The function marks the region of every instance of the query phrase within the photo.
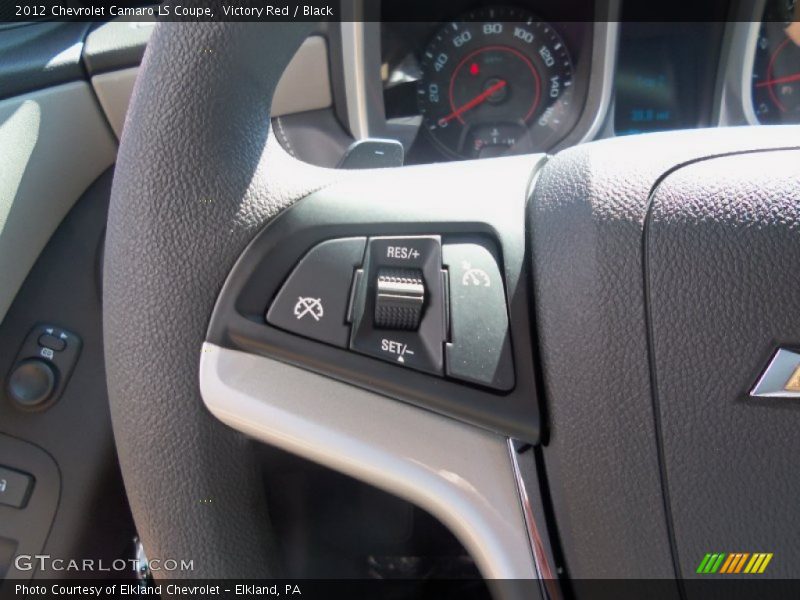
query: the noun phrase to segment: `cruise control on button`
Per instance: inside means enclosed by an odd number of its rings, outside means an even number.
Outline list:
[[[515,381],[511,349],[509,323],[503,279],[492,246],[482,238],[468,238],[458,242],[443,244],[443,262],[449,267],[451,342],[446,345],[446,374],[451,377],[506,391],[512,389]]]

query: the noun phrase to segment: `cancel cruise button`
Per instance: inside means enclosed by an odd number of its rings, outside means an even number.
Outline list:
[[[346,321],[350,289],[355,269],[360,265],[366,243],[366,237],[329,240],[317,245],[306,254],[283,285],[268,310],[266,320],[271,325],[309,338],[342,347],[347,347],[350,328]]]

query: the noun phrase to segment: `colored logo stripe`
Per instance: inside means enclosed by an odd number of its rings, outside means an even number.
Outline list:
[[[741,573],[750,574],[760,574],[764,572],[767,566],[773,557],[773,553],[706,553],[696,571],[699,574],[737,574]]]
[[[721,568],[721,573],[727,573],[731,566],[731,565],[735,560],[737,555],[732,553],[727,555],[728,556]]]
[[[748,573],[763,573],[766,567],[773,557],[773,553],[755,553],[743,572]]]
[[[716,553],[712,554],[710,553],[705,555],[698,568],[696,573],[716,573],[726,555],[723,553]]]
[[[696,573],[704,573],[707,565],[710,559],[711,555],[707,553],[702,560],[698,567],[696,571]]]
[[[734,553],[728,556],[732,557],[723,567],[720,573],[730,574],[740,572],[744,565],[745,561],[749,558],[750,554],[748,553]]]

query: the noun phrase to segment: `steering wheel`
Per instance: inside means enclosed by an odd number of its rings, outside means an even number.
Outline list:
[[[486,578],[552,577],[556,570],[547,540],[557,536],[570,577],[665,577],[693,573],[695,559],[710,544],[727,548],[758,544],[786,557],[799,552],[779,517],[791,518],[797,489],[798,411],[748,397],[749,386],[778,347],[800,343],[796,267],[800,262],[800,189],[797,127],[684,132],[623,138],[578,146],[552,158],[541,155],[359,172],[314,168],[287,155],[270,132],[269,107],[278,79],[312,24],[169,23],[157,26],[142,63],[119,152],[109,216],[104,269],[104,328],[108,382],[117,450],[136,527],[150,557],[194,559],[194,571],[168,575],[201,578],[261,578],[279,574],[278,556],[251,439],[263,440],[373,483],[423,506],[443,520],[470,550]],[[304,253],[318,242],[337,237],[425,234],[492,237],[505,282],[516,378],[512,392],[415,371],[274,329],[264,322],[267,281],[277,288]],[[757,519],[732,532],[714,511],[760,471],[773,494],[759,497],[770,523]],[[761,440],[773,461],[765,476],[757,453],[739,452],[733,440],[745,431]],[[527,490],[517,455],[536,445],[539,482]],[[558,529],[547,531],[535,514],[544,485]],[[721,463],[736,455],[737,469],[710,470],[708,461]],[[707,500],[700,506],[692,487],[702,479]]]

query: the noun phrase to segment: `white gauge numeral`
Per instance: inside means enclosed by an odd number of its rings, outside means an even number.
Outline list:
[[[460,34],[454,37],[452,41],[454,46],[457,48],[461,47],[472,39],[471,33],[467,29]]]

